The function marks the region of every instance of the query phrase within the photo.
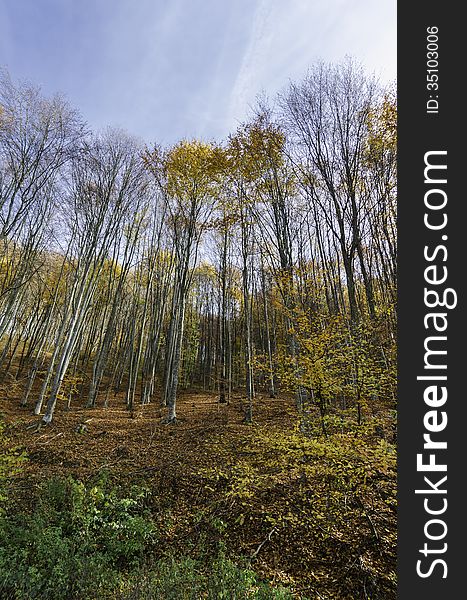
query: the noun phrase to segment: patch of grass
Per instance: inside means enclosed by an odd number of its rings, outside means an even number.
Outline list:
[[[159,561],[153,565],[151,569],[129,583],[124,590],[117,596],[115,600],[198,600],[202,598],[209,600],[292,600],[293,596],[284,588],[273,588],[270,584],[260,581],[254,571],[244,566],[240,566],[221,555],[210,563],[200,560],[194,560],[188,557],[174,558]]]
[[[3,423],[1,415],[0,416],[0,516],[3,514],[7,507],[9,498],[8,490],[10,478],[18,473],[22,464],[26,459],[26,454],[17,448],[10,446],[8,438],[5,433],[5,427]]]

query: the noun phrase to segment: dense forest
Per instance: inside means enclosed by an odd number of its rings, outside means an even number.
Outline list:
[[[33,84],[16,82],[4,71],[0,83],[0,390],[4,422],[0,488],[5,552],[0,549],[0,583],[10,598],[348,598],[383,599],[395,597],[396,222],[396,90],[383,88],[350,58],[337,65],[319,63],[271,100],[259,98],[248,119],[223,141],[182,140],[169,147],[147,145],[122,130],[109,129],[95,134],[62,96],[47,98]],[[51,459],[74,447],[83,457],[113,446],[103,433],[97,448],[90,439],[100,434],[92,422],[118,411],[118,428],[128,428],[131,468],[122,460],[115,469],[81,472]],[[41,562],[45,534],[58,529],[75,550],[56,548],[57,558]],[[158,438],[165,463],[149,463],[141,448],[150,439]],[[99,536],[110,538],[130,523],[136,528],[106,548]],[[81,556],[77,539],[85,529],[91,553]],[[29,553],[26,531],[35,531],[36,550]],[[88,584],[69,574],[77,568],[90,575]],[[70,560],[57,575],[53,569],[68,552]],[[137,471],[139,493],[127,487]],[[18,566],[11,570],[10,555],[17,556]],[[38,452],[37,439],[50,445]],[[256,542],[243,539],[249,528]],[[23,492],[28,480],[35,492]]]

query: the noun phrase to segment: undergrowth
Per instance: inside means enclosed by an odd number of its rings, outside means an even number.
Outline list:
[[[0,520],[0,597],[18,600],[58,600],[107,599],[126,600],[241,599],[245,598],[286,600],[293,597],[285,590],[274,590],[269,584],[259,581],[255,573],[246,566],[238,566],[220,551],[217,556],[194,559],[184,556],[166,556],[156,559],[159,535],[146,505],[149,489],[135,486],[125,491],[107,483],[105,478],[96,484],[87,486],[69,477],[65,479],[52,479],[45,483],[40,492],[32,512],[3,516]]]
[[[392,600],[396,595],[396,456],[390,417],[386,421],[373,418],[360,425],[336,414],[326,417],[326,436],[318,419],[305,434],[300,428],[251,424],[238,438],[219,431],[198,442],[195,460],[166,463],[165,469],[153,470],[135,482],[101,474],[98,479],[53,478],[44,482],[26,508],[8,504],[8,476],[25,460],[16,450],[0,461],[0,489],[5,509],[0,515],[0,598],[19,600],[138,600],[257,599]]]

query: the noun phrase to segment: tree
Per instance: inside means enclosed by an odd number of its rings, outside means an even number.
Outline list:
[[[49,423],[60,400],[69,408],[74,400],[93,408],[102,394],[105,406],[123,391],[127,408],[132,412],[138,397],[144,405],[159,393],[167,411],[166,423],[175,423],[178,387],[200,385],[206,390],[218,389],[220,403],[232,398],[232,390],[240,388],[246,394],[245,421],[252,421],[255,391],[263,388],[273,397],[280,391],[294,391],[303,425],[314,402],[323,416],[329,406],[360,406],[360,422],[371,397],[394,397],[396,262],[396,102],[390,91],[384,93],[350,59],[339,66],[317,64],[303,80],[290,85],[273,110],[263,101],[254,115],[221,145],[182,141],[165,150],[144,151],[137,141],[122,132],[110,131],[98,136],[87,134],[78,116],[61,98],[45,99],[30,85],[14,86],[8,78],[2,78],[0,125],[0,378],[22,386],[23,405],[36,393],[35,412]]]
[[[39,266],[41,250],[49,243],[50,229],[66,166],[75,154],[77,147],[85,132],[84,126],[78,114],[59,96],[49,99],[42,97],[38,88],[28,84],[15,85],[6,71],[0,71],[0,262],[1,266],[0,283],[0,338],[9,330],[24,298],[25,286]]]
[[[374,80],[365,76],[362,69],[350,59],[337,66],[321,63],[311,69],[305,79],[298,84],[292,83],[281,101],[284,112],[284,122],[296,143],[296,167],[307,198],[319,207],[328,228],[337,243],[345,271],[350,319],[355,325],[359,317],[356,284],[356,262],[358,258],[360,271],[364,281],[368,311],[374,316],[374,293],[363,246],[365,229],[364,174],[366,129],[370,112],[377,95],[377,88]]]
[[[50,362],[48,376],[51,380],[46,409],[42,421],[47,424],[52,420],[58,394],[78,341],[105,265],[117,236],[126,219],[145,191],[145,181],[142,177],[143,167],[138,146],[132,139],[122,133],[109,131],[101,137],[96,137],[84,146],[73,164],[69,204],[71,218],[69,225],[74,243],[72,252],[75,268],[69,290],[69,295],[56,342],[56,349]],[[43,395],[42,393],[35,407],[36,415],[41,411]]]
[[[155,177],[165,201],[169,225],[172,238],[172,249],[175,259],[174,288],[173,288],[169,330],[167,335],[165,377],[163,404],[168,407],[167,423],[176,423],[176,402],[186,304],[187,298],[198,256],[198,252],[202,236],[208,225],[216,200],[222,153],[217,147],[199,142],[183,141],[164,152],[157,149],[147,157],[147,163]]]

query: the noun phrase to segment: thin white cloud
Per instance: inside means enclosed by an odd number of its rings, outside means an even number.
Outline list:
[[[324,2],[316,0],[259,0],[251,28],[249,42],[245,48],[241,64],[232,88],[225,119],[226,126],[232,129],[247,116],[248,106],[254,103],[256,95],[263,90],[268,94],[273,95],[287,84],[289,80],[302,77],[315,61],[339,62],[347,55],[354,57],[369,72],[374,72],[384,80],[393,80],[396,75],[396,0],[382,0],[377,3],[367,0],[328,0]]]
[[[248,117],[248,108],[262,91],[272,97],[290,81],[300,79],[311,65],[319,59],[336,63],[348,54],[362,62],[368,71],[374,71],[386,80],[394,80],[396,72],[396,0],[232,0],[228,3],[217,0],[140,0],[103,0],[88,4],[85,12],[74,0],[49,0],[41,4],[36,0],[0,1],[0,66],[6,65],[14,78],[27,79],[42,85],[45,93],[64,92],[96,130],[109,124],[124,127],[149,142],[171,143],[183,137],[223,138]]]
[[[245,50],[241,64],[231,92],[226,118],[226,123],[233,129],[245,115],[246,107],[256,93],[260,92],[258,86],[259,74],[262,69],[273,39],[273,29],[270,22],[271,12],[271,0],[259,0],[254,16],[249,42]]]

